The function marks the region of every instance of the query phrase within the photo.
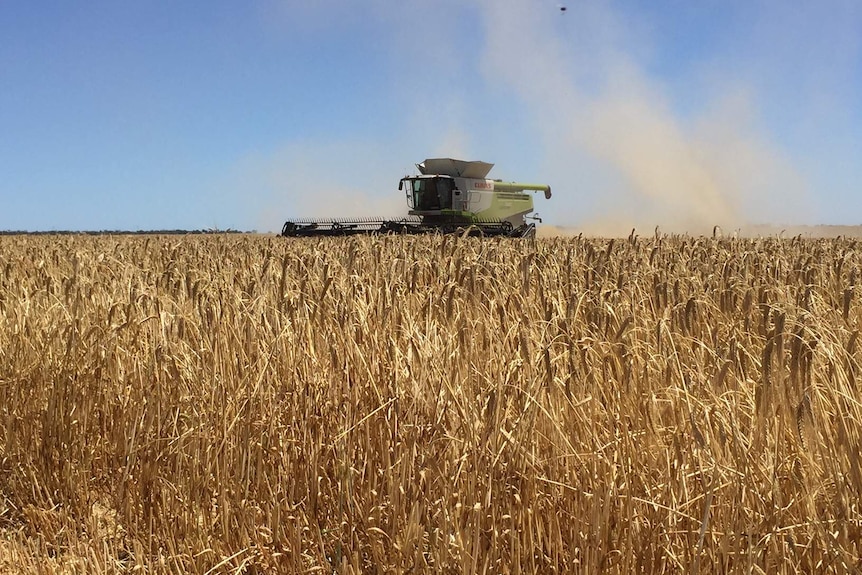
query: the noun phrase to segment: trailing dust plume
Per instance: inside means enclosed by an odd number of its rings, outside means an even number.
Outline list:
[[[711,95],[708,104],[685,116],[675,111],[671,91],[649,75],[638,61],[639,33],[606,3],[571,4],[563,26],[554,11],[536,9],[534,1],[500,2],[480,0],[487,25],[483,58],[488,78],[516,91],[530,111],[543,140],[551,181],[559,182],[555,191],[584,199],[572,214],[556,222],[596,234],[617,234],[660,226],[667,231],[705,233],[716,225],[729,229],[743,226],[765,216],[758,212],[802,197],[801,178],[759,125],[757,111],[746,88],[729,84]]]

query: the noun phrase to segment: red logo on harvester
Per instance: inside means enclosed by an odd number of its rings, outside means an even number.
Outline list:
[[[474,189],[484,189],[489,190],[493,189],[493,184],[492,182],[484,181],[478,181],[473,184]]]

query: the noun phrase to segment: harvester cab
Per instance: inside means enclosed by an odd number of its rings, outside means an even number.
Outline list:
[[[527,222],[528,216],[535,221],[541,221],[537,215],[529,216],[534,210],[533,198],[527,191],[543,191],[546,198],[552,197],[549,185],[511,182],[486,178],[494,164],[478,161],[467,161],[448,158],[435,158],[416,164],[420,174],[401,178],[398,189],[405,193],[409,209],[408,216],[402,219],[342,219],[296,220],[286,222],[282,230],[282,236],[344,235],[393,232],[413,234],[426,233],[465,233],[471,235],[525,237],[535,235],[535,222]]]

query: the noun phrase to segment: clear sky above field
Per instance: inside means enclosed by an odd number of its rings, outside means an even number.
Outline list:
[[[801,224],[862,224],[862,3],[858,0],[654,0],[288,0],[181,2],[84,1],[73,2],[6,0],[0,10],[0,230],[216,228],[278,230],[286,217],[334,215],[400,215],[407,209],[396,183],[426,157],[454,157],[495,162],[491,177],[551,184],[554,198],[535,197],[537,210],[549,224],[616,231],[636,226],[648,234],[655,225],[700,232],[752,223]]]

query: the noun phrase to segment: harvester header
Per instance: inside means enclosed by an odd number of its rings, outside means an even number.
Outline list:
[[[407,217],[400,219],[341,219],[297,220],[285,222],[282,231],[283,236],[346,235],[368,233],[464,233],[488,236],[526,237],[535,235],[535,222],[540,220],[537,215],[530,215],[533,211],[533,196],[525,192],[542,191],[548,200],[551,196],[551,189],[549,185],[511,182],[487,178],[494,164],[478,161],[470,161],[448,158],[431,158],[415,165],[420,174],[401,178],[398,189],[405,193],[409,209]],[[528,218],[535,221],[527,223]]]

